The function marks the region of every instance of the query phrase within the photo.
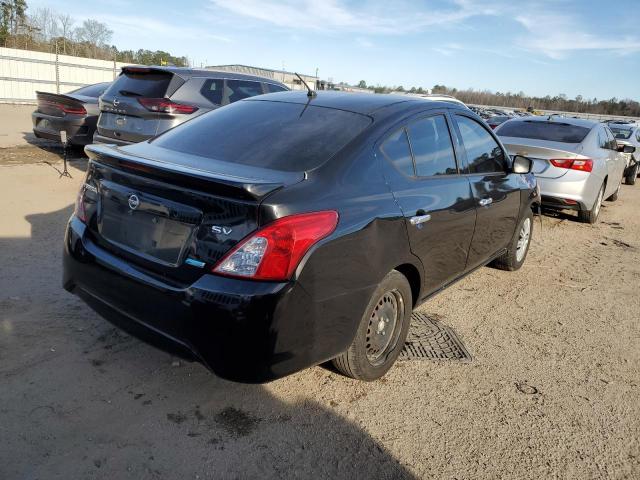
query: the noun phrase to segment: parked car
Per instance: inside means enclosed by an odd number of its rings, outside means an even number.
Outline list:
[[[594,121],[552,116],[537,118],[533,117],[514,119],[497,128],[496,132],[502,140],[511,155],[528,155],[534,162],[533,172],[537,178],[542,196],[542,205],[552,208],[577,210],[579,219],[584,222],[595,223],[600,212],[602,199],[616,200],[625,168],[626,160],[620,152],[612,132],[606,125]],[[620,147],[625,152],[630,152],[632,147]]]
[[[99,113],[98,100],[111,83],[105,82],[86,86],[65,94],[58,94],[37,91],[37,108],[32,114],[33,130],[35,137],[61,142],[61,131],[66,131],[68,142],[73,145],[83,146],[91,143]]]
[[[487,119],[486,118],[486,123],[493,129],[505,122],[509,120],[514,117],[502,115],[500,116],[493,116]]]
[[[124,147],[93,145],[85,147],[91,162],[66,232],[63,285],[112,322],[140,338],[201,362],[223,378],[248,382],[268,381],[329,360],[344,374],[362,380],[376,380],[391,367],[404,345],[413,308],[477,268],[491,262],[501,269],[517,270],[525,261],[532,232],[532,203],[539,199],[529,159],[517,156],[513,161],[489,127],[469,110],[456,104],[397,96],[321,92],[314,98],[302,92],[284,92],[246,99],[199,117],[146,142]]]
[[[635,123],[615,123],[608,124],[616,140],[618,145],[631,146],[635,148],[635,152],[625,154],[627,161],[624,174],[625,178],[625,184],[634,185],[640,168],[640,126]]]
[[[242,99],[271,92],[276,92],[289,90],[284,84],[275,80],[249,75],[225,72],[174,67],[165,67],[127,66],[100,99],[100,115],[93,143],[105,143],[123,145],[144,141],[180,124],[207,112]]]

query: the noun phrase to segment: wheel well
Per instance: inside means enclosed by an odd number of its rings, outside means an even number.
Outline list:
[[[395,269],[404,275],[407,279],[410,285],[411,290],[412,294],[412,301],[414,308],[416,304],[417,304],[421,289],[421,278],[420,274],[418,270],[414,265],[410,264],[404,264],[396,267]]]

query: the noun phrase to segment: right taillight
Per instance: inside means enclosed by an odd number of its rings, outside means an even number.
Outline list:
[[[336,228],[338,221],[338,213],[334,211],[320,211],[309,213],[297,214],[281,218],[265,226],[244,240],[220,260],[213,269],[214,273],[235,277],[259,280],[284,281],[290,279],[303,257],[315,243],[331,234]]]
[[[591,172],[593,168],[593,159],[553,159],[549,162],[556,167],[561,168],[570,169],[587,172]]]
[[[138,102],[148,110],[153,112],[175,114],[191,114],[198,110],[198,107],[192,105],[177,103],[165,98],[139,98]]]

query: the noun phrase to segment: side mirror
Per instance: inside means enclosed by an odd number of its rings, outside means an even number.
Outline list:
[[[515,155],[513,158],[513,165],[512,167],[513,173],[522,174],[526,174],[531,172],[533,165],[532,160],[527,157],[520,155]]]
[[[623,153],[627,153],[630,154],[635,152],[636,151],[636,147],[631,145],[624,145],[618,144],[618,151]]]

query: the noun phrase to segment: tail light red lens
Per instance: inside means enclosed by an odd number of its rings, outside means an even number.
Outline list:
[[[39,108],[44,107],[54,108],[62,111],[67,114],[82,115],[86,115],[87,113],[86,109],[82,105],[74,106],[52,101],[40,100],[38,103]]]
[[[191,114],[198,110],[198,107],[191,105],[177,103],[165,98],[139,98],[138,102],[148,110],[153,112],[175,114]]]
[[[213,273],[236,277],[260,280],[283,281],[290,279],[302,259],[312,246],[332,233],[336,228],[338,221],[338,214],[334,210],[292,215],[281,218],[264,227],[245,239],[223,258],[218,263],[213,269]]]
[[[591,172],[593,168],[593,159],[553,159],[549,161],[553,165],[560,168],[570,169],[587,172]]]

